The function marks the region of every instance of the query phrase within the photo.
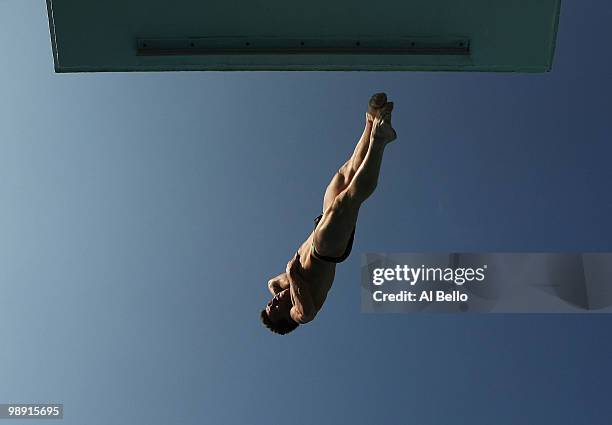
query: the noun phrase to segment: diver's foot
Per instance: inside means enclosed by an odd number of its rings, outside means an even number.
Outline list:
[[[387,98],[386,93],[383,92],[372,95],[368,103],[368,109],[366,113],[366,120],[370,123],[372,123],[376,117],[380,116],[380,112],[383,107],[387,104]]]
[[[392,111],[394,106],[394,102],[388,102],[379,110],[379,116],[375,117],[372,124],[373,128],[372,127],[371,140],[376,145],[386,145],[397,139],[397,134],[391,123]]]

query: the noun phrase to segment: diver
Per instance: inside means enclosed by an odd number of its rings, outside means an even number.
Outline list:
[[[350,255],[360,206],[373,193],[376,188],[385,147],[398,137],[391,123],[391,116],[394,104],[387,101],[386,93],[377,93],[370,98],[365,116],[365,128],[351,156],[335,174],[326,189],[323,202],[323,211],[314,221],[314,228],[288,263],[284,272],[269,280],[268,287],[273,296],[260,315],[263,324],[273,332],[284,335],[296,329],[299,325],[312,321],[324,303],[334,280],[336,264],[342,262]]]

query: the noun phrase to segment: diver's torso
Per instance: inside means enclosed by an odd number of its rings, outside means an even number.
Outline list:
[[[301,271],[304,279],[310,287],[314,305],[317,310],[320,310],[326,299],[328,291],[330,290],[334,280],[336,264],[323,261],[311,256],[311,248],[313,236],[313,231],[303,243],[298,250],[300,255]]]

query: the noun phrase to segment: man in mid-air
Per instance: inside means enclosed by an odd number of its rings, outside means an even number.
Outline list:
[[[351,157],[334,175],[325,192],[323,204],[323,213],[314,220],[316,226],[288,263],[285,271],[268,282],[268,287],[273,297],[261,313],[261,320],[273,333],[284,334],[290,332],[300,325],[313,320],[325,301],[334,279],[336,264],[345,260],[349,255],[352,247],[356,223],[360,206],[374,191],[377,185],[383,154],[386,145],[396,139],[397,135],[391,124],[391,115],[393,108],[393,102],[387,102],[386,93],[377,93],[371,97],[366,114],[365,129]]]

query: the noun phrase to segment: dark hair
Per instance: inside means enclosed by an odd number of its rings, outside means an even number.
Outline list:
[[[300,325],[292,319],[286,320],[281,320],[276,322],[272,322],[269,317],[265,309],[261,311],[260,316],[261,320],[265,326],[273,332],[282,335],[284,335],[296,329]]]

